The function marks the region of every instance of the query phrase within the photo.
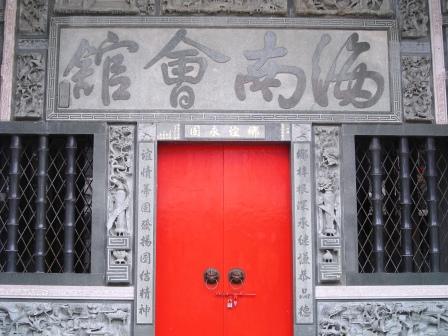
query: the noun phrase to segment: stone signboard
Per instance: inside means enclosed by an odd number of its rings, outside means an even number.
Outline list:
[[[47,111],[47,119],[156,120],[254,120],[265,120],[269,119],[327,121],[400,121],[401,110],[399,81],[394,78],[399,60],[396,54],[396,27],[392,21],[337,21],[340,25],[328,25],[328,21],[296,19],[286,20],[288,27],[277,26],[281,21],[273,20],[269,25],[253,19],[242,27],[243,19],[234,19],[233,23],[225,21],[208,27],[200,27],[201,20],[164,27],[163,21],[128,18],[55,18],[51,30]]]

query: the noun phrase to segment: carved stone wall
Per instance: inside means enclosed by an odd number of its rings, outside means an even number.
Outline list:
[[[47,20],[48,4],[48,0],[20,0],[19,15],[19,32],[25,34],[42,34],[46,33],[47,29]]]
[[[337,15],[363,15],[386,16],[393,15],[392,4],[390,0],[351,0],[342,1],[332,0],[328,1],[316,0],[296,0],[296,11],[298,14]]]
[[[286,15],[287,10],[287,0],[249,0],[245,1],[239,0],[162,0],[162,9],[164,13],[200,13],[213,14],[213,13],[252,14]]]
[[[399,19],[402,37],[413,38],[426,37],[428,34],[428,27],[429,21],[427,0],[400,0],[400,12]]]
[[[320,282],[332,282],[341,280],[341,246],[342,242],[341,221],[340,171],[339,127],[332,127],[320,126],[314,128],[315,140],[315,161],[316,181],[317,229],[318,251],[318,269]]]
[[[405,118],[408,120],[433,120],[433,96],[431,88],[431,58],[422,56],[405,56],[401,58],[402,68],[403,105]]]
[[[409,335],[432,335],[437,336],[447,335],[448,325],[448,301],[419,301],[415,302],[408,301],[392,302],[348,302],[344,303],[334,302],[322,302],[318,304],[318,316],[319,320],[318,331],[318,335],[322,336],[337,335],[364,336],[393,335],[400,336]]]
[[[15,118],[40,118],[43,114],[44,106],[45,84],[45,57],[42,53],[32,52],[33,53],[19,54],[16,57],[16,79],[15,102]]]
[[[134,156],[134,141],[135,127],[130,125],[115,125],[109,127],[109,168],[108,179],[109,183],[108,204],[107,237],[107,283],[130,283],[131,279],[132,253],[133,216],[132,212],[133,206],[133,200]]]
[[[131,336],[131,331],[130,323],[131,321],[131,304],[111,303],[84,303],[64,302],[60,303],[36,302],[0,302],[0,335],[37,335],[48,336],[71,335],[83,336],[92,335],[108,335]]]
[[[55,0],[55,5],[54,9],[56,13],[67,14],[140,14],[147,15],[154,13],[155,0]]]

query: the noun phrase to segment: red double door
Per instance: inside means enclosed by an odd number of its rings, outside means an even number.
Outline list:
[[[291,205],[289,147],[281,145],[199,143],[193,144],[161,144],[158,149],[156,256],[156,336],[292,336],[292,270]],[[228,276],[229,271],[235,268],[243,271],[245,278],[242,284],[230,284]],[[219,271],[219,280],[217,284],[205,284],[204,271],[209,268]]]

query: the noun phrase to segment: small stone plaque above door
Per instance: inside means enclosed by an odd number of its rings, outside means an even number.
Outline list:
[[[396,122],[401,120],[401,90],[399,78],[398,37],[395,21],[386,20],[367,21],[359,20],[277,19],[215,18],[213,23],[206,18],[172,18],[166,22],[161,18],[90,18],[55,18],[51,28],[47,112],[47,119],[85,120],[90,119],[114,120],[183,121],[269,121],[288,120],[362,122]]]

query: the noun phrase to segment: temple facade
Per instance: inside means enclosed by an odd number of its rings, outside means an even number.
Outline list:
[[[5,0],[0,3],[1,46],[0,127],[0,335],[44,335],[175,336],[181,335],[284,336],[448,335],[448,120],[446,74],[448,2],[439,0]]]

